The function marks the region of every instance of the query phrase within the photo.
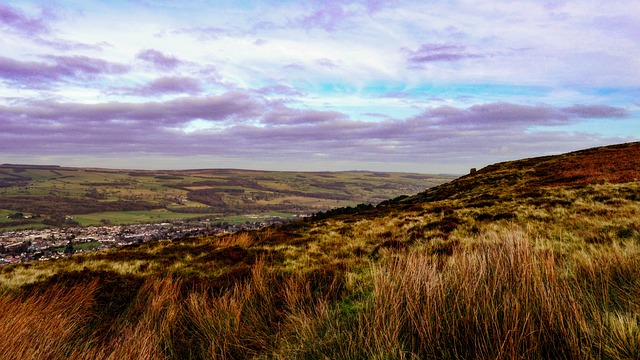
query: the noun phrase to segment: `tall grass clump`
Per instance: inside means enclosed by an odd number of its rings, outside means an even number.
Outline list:
[[[275,325],[279,322],[278,315],[277,289],[273,287],[274,282],[270,275],[265,271],[264,262],[260,260],[252,269],[251,279],[247,283],[238,284],[231,289],[221,294],[208,294],[204,292],[195,292],[190,294],[187,301],[187,325],[195,337],[194,342],[198,344],[199,351],[198,356],[202,358],[223,359],[235,359],[251,357],[272,350],[275,337]]]
[[[223,247],[236,246],[241,246],[247,248],[251,247],[255,242],[254,238],[250,233],[246,232],[240,232],[235,234],[225,236],[217,238],[216,245]]]
[[[592,323],[602,325],[592,327],[593,336],[601,340],[595,346],[596,353],[605,358],[615,359],[619,358],[634,359],[640,359],[640,246],[633,241],[609,246],[592,249],[576,255],[576,262],[572,275],[578,287],[582,289],[582,302],[597,310],[592,313]]]
[[[29,295],[15,295],[7,294],[0,297],[0,348],[2,352],[0,357],[4,359],[60,359],[69,358],[71,353],[88,346],[90,342],[78,335],[86,330],[87,319],[91,316],[91,307],[97,283],[92,282],[85,285],[70,289],[61,286],[51,287],[41,293],[33,293]]]
[[[336,310],[330,305],[340,298],[342,273],[316,274],[312,273],[281,276],[269,271],[265,266],[264,260],[260,260],[253,266],[251,279],[219,294],[196,291],[189,294],[186,305],[185,327],[191,335],[192,349],[197,349],[192,355],[197,358],[210,359],[235,359],[258,358],[265,356],[277,358],[318,358],[336,352],[327,345],[334,343],[329,338],[338,333],[342,324],[332,317]]]
[[[535,252],[526,235],[515,230],[491,235],[488,240],[473,249],[461,249],[448,258],[412,253],[405,257],[393,259],[375,268],[373,302],[364,314],[365,334],[375,352],[384,352],[399,347],[421,358],[499,359],[530,358],[587,358],[592,347],[587,312],[591,310],[582,307],[570,282],[559,273],[558,261],[549,253]]]
[[[175,342],[179,330],[178,321],[182,310],[180,288],[180,282],[169,277],[162,279],[149,279],[143,285],[129,310],[121,316],[118,323],[114,324],[114,335],[109,342],[88,352],[74,354],[76,358],[129,359],[149,359],[178,358]]]

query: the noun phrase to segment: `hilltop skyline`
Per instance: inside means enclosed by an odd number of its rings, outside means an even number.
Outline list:
[[[566,152],[602,145],[640,140],[640,40],[640,2],[526,1],[522,2],[440,1],[425,3],[418,1],[240,1],[219,3],[140,0],[136,1],[19,1],[0,2],[0,162],[140,169],[231,168],[283,170],[370,170],[436,173],[460,173],[500,161]]]

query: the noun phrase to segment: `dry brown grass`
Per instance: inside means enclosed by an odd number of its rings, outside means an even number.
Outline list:
[[[206,281],[195,287],[173,277],[148,278],[128,307],[111,322],[107,338],[89,326],[97,315],[95,305],[96,283],[70,290],[55,286],[26,296],[21,303],[9,293],[0,298],[2,309],[0,341],[8,358],[129,359],[194,359],[287,358],[311,359],[394,358],[535,359],[554,358],[637,358],[639,346],[640,245],[631,241],[576,253],[571,257],[559,257],[530,238],[530,234],[516,227],[483,233],[469,246],[458,247],[449,255],[437,255],[418,246],[403,251],[401,256],[389,250],[368,268],[349,272],[324,270],[280,275],[262,258],[253,266],[249,279],[221,292],[212,292]]]
[[[77,348],[90,346],[91,340],[80,339],[77,335],[83,332],[86,319],[91,316],[91,306],[97,283],[93,282],[73,289],[68,289],[61,287],[53,287],[42,293],[35,293],[25,297],[6,295],[0,297],[0,347],[2,352],[0,356],[4,359],[61,359],[68,358]]]
[[[584,358],[585,341],[582,334],[588,331],[583,308],[579,304],[569,283],[558,274],[557,262],[553,256],[534,252],[523,233],[509,232],[505,234],[491,235],[491,240],[475,250],[464,250],[445,260],[416,252],[376,268],[374,302],[370,317],[383,324],[391,324],[386,329],[387,335],[375,342],[391,344],[408,343],[413,351],[430,358],[472,358],[495,359],[534,358]]]
[[[117,359],[149,359],[176,358],[175,348],[173,344],[177,329],[178,321],[182,308],[180,301],[180,287],[178,282],[171,278],[147,281],[141,289],[134,303],[128,320],[118,327],[117,335],[111,341],[101,348],[82,353],[75,354],[76,356],[88,359],[92,358]]]
[[[240,246],[248,248],[254,245],[255,241],[254,237],[250,233],[246,232],[235,233],[237,234],[228,235],[216,238],[216,245],[223,247],[236,246]]]

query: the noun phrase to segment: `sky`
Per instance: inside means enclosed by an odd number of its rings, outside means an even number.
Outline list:
[[[0,1],[0,163],[16,163],[139,169],[232,168],[317,171],[364,170],[433,173],[464,173],[497,162],[566,152],[592,147],[640,140],[640,0],[476,1],[328,0],[288,1],[56,0],[38,1]]]

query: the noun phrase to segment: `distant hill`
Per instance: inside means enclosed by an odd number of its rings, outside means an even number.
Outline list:
[[[167,220],[194,217],[219,217],[267,213],[289,216],[307,214],[336,207],[368,203],[375,204],[388,198],[404,194],[409,194],[452,180],[455,176],[406,173],[388,173],[363,171],[337,172],[287,172],[228,169],[207,169],[160,171],[87,168],[73,168],[56,166],[0,164],[0,214],[2,219],[16,212],[43,215],[26,222],[22,220],[20,226],[37,226],[47,219],[71,217],[83,225],[96,225],[103,221],[114,223],[141,222],[161,222]],[[0,220],[0,228],[16,227],[16,223]]]
[[[564,154],[499,163],[409,197],[395,197],[376,206],[337,211],[321,218],[220,236],[194,237],[148,243],[110,251],[78,255],[59,261],[8,266],[0,270],[0,345],[8,358],[52,358],[237,359],[241,358],[298,359],[414,359],[639,359],[640,355],[640,185],[638,178],[640,143],[630,143]]]

